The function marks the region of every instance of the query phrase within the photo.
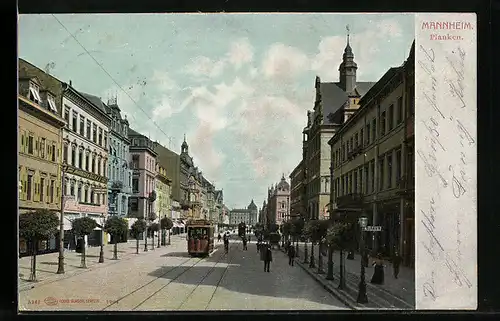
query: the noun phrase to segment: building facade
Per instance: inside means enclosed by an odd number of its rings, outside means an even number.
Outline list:
[[[237,225],[242,222],[246,224],[247,226],[251,226],[255,225],[258,221],[258,209],[253,200],[253,198],[251,202],[246,209],[231,209],[229,216],[229,225]]]
[[[275,186],[270,188],[268,192],[267,211],[267,222],[273,224],[282,225],[286,221],[290,220],[290,186],[283,175],[279,183],[275,184]]]
[[[89,100],[82,94],[73,88],[71,84],[63,83],[63,116],[67,124],[64,130],[63,160],[65,167],[63,182],[64,191],[65,242],[70,248],[75,246],[76,238],[70,231],[72,227],[71,223],[74,219],[82,217],[89,217],[95,220],[98,225],[92,234],[86,236],[86,244],[90,246],[96,246],[107,240],[100,226],[104,225],[108,212],[107,188],[108,180],[107,166],[108,160],[108,136],[111,119],[102,106],[97,106]]]
[[[304,197],[306,192],[305,188],[304,179],[303,162],[302,159],[299,163],[291,173],[289,177],[290,179],[290,219],[294,219],[305,216],[306,212],[305,201]]]
[[[156,206],[156,214],[159,219],[166,217],[172,218],[171,205],[171,196],[170,198],[171,190],[171,181],[167,174],[166,169],[162,167],[158,162],[156,168],[156,181],[155,183],[157,195]]]
[[[329,194],[330,188],[330,149],[328,142],[343,123],[357,110],[359,99],[373,86],[374,82],[360,82],[356,80],[357,66],[354,60],[354,55],[349,43],[348,35],[347,43],[339,69],[339,82],[322,82],[318,76],[315,83],[316,95],[313,111],[307,111],[308,121],[303,131],[303,165],[305,189],[305,201],[306,219],[325,219],[329,217],[328,211],[330,198]]]
[[[189,154],[189,147],[184,136],[184,140],[181,146],[179,179],[180,183],[180,190],[181,198],[180,202],[182,210],[182,218],[187,219],[198,219],[202,218],[202,184],[203,178],[202,174],[194,164],[192,157]]]
[[[157,154],[155,151],[155,143],[145,136],[129,128],[128,136],[131,141],[130,150],[130,166],[132,169],[132,193],[129,199],[129,217],[142,218],[149,220],[152,213],[155,213],[155,202],[157,198],[156,189],[156,160]]]
[[[331,212],[347,220],[356,221],[360,214],[364,213],[369,219],[369,225],[382,227],[382,232],[365,232],[370,248],[388,257],[393,255],[395,250],[399,251],[406,265],[414,266],[414,227],[413,223],[414,185],[414,153],[408,124],[413,124],[414,84],[410,77],[414,72],[414,46],[412,46],[408,59],[401,67],[391,68],[384,75],[364,96],[359,102],[360,108],[336,133],[330,141],[332,163]]]
[[[117,215],[121,217],[127,217],[128,213],[128,199],[132,190],[132,170],[130,167],[130,158],[129,153],[130,141],[128,137],[129,123],[127,119],[121,117],[121,111],[117,104],[116,98],[108,101],[108,104],[104,104],[99,97],[93,95],[81,93],[88,99],[101,109],[106,111],[111,119],[111,123],[109,131],[108,144],[108,173],[109,177],[108,184],[108,215]]]
[[[56,95],[42,87],[40,80],[36,77],[19,77],[18,111],[18,126],[19,192],[19,215],[41,209],[48,209],[59,213],[61,209],[61,177],[62,159],[61,155],[62,147],[62,129],[66,123],[58,113],[61,103],[56,104],[55,99]],[[48,240],[39,240],[37,249],[40,254],[59,250],[58,234]],[[20,236],[19,245],[20,256],[28,255],[28,243]]]

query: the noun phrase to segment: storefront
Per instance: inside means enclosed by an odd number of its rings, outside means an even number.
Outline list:
[[[38,240],[36,248],[36,255],[40,255],[57,252],[59,249],[59,232],[48,239],[44,240]],[[31,243],[23,238],[19,238],[19,257],[23,257],[31,255],[33,248]]]

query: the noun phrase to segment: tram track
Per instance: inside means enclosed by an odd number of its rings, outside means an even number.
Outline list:
[[[184,270],[171,279],[165,284],[151,294],[146,297],[138,304],[134,306],[131,310],[133,311],[140,307],[153,297],[164,289],[173,282],[192,269],[206,258],[189,258],[178,265],[169,269],[164,273],[152,280],[117,300],[103,309],[105,310],[112,306],[117,304],[121,301],[127,298],[150,285],[169,274],[169,273],[174,272],[184,267]],[[197,283],[194,289],[190,294],[191,295],[196,289],[200,284],[211,272],[220,261],[222,259],[227,256],[223,252],[218,259],[216,263],[207,274],[203,278],[200,282]],[[195,260],[194,264],[186,266],[185,264],[193,260]],[[229,249],[231,253],[231,249],[235,244],[231,244]],[[181,305],[186,301],[185,299]]]
[[[233,256],[229,257],[229,252],[228,254],[228,260],[226,268],[224,270],[213,291],[208,302],[205,307],[204,310],[207,310],[208,307],[212,301],[218,289],[220,284],[224,278],[228,270],[231,263],[232,259]]]

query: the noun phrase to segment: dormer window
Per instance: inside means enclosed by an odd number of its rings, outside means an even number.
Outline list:
[[[29,87],[29,99],[33,101],[38,104],[40,104],[41,100],[39,92],[39,86],[33,82],[30,82]]]
[[[48,93],[47,98],[48,105],[51,111],[56,112],[57,112],[57,110],[54,97]]]

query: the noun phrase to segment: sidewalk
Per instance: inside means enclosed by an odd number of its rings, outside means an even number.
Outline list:
[[[120,261],[131,259],[136,256],[136,240],[130,240],[126,243],[119,243],[117,252],[118,260],[112,260],[113,256],[114,244],[109,244],[104,246],[104,263],[98,263],[100,250],[100,247],[90,247],[86,248],[86,261],[87,269],[80,268],[81,254],[74,251],[65,250],[64,254],[65,274],[57,274],[59,252],[41,255],[37,255],[36,260],[36,269],[37,282],[32,282],[28,281],[31,269],[31,257],[25,257],[18,259],[18,276],[19,280],[18,287],[18,291],[24,291],[40,285],[49,283],[83,273],[96,269],[114,264]],[[139,248],[139,255],[147,255],[155,252],[157,247],[157,240],[155,237],[155,250],[152,250],[150,237],[148,240],[148,252],[144,252],[144,241],[140,239]],[[185,242],[185,234],[181,235],[175,235],[171,236],[171,243]],[[162,246],[159,250],[170,247],[168,246]]]
[[[355,309],[414,309],[415,305],[415,285],[414,270],[406,267],[401,266],[398,279],[394,279],[392,264],[389,262],[385,262],[385,281],[383,285],[379,285],[371,284],[370,281],[374,270],[370,263],[365,270],[365,278],[367,285],[367,294],[369,303],[364,305],[356,303],[361,266],[360,264],[361,256],[355,255],[355,260],[350,260],[344,259],[346,287],[343,291],[338,289],[340,277],[340,265],[339,267],[340,256],[339,251],[334,252],[333,260],[334,280],[326,280],[328,256],[323,256],[323,269],[324,273],[318,275],[318,246],[316,245],[314,250],[315,264],[316,268],[309,268],[309,263],[303,265],[304,257],[304,244],[299,242],[299,257],[295,260],[301,267],[320,283],[330,292],[349,306]],[[311,245],[309,242],[308,247],[308,255],[310,256]]]

